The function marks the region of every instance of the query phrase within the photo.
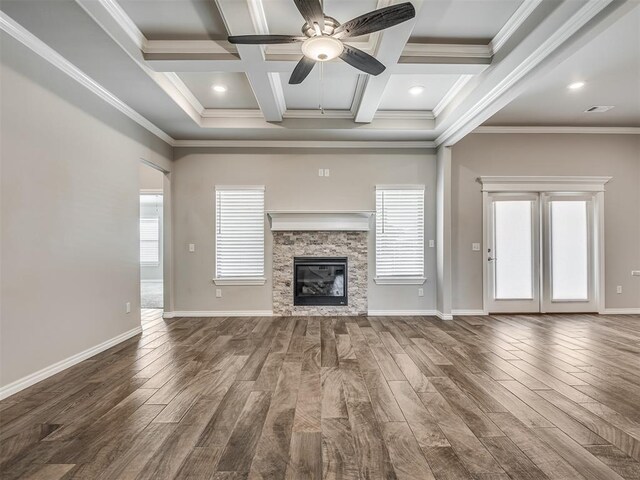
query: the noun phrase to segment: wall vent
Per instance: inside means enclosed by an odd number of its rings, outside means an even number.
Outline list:
[[[585,113],[602,113],[610,110],[615,107],[613,106],[592,106],[585,110]]]

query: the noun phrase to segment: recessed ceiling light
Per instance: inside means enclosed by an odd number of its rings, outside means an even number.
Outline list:
[[[214,85],[213,88],[214,91],[218,93],[223,93],[227,91],[227,87],[223,85]]]
[[[585,82],[584,82],[578,81],[580,82],[576,82],[569,84],[567,88],[571,90],[576,90],[580,89],[585,86]]]
[[[409,89],[409,93],[412,95],[419,95],[424,92],[425,88],[424,86],[414,86]]]

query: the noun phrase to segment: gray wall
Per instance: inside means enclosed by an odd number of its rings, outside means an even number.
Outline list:
[[[471,242],[482,242],[482,200],[480,184],[475,180],[482,175],[563,175],[612,176],[612,180],[606,185],[605,202],[605,254],[606,308],[640,308],[640,277],[631,277],[631,270],[640,270],[640,136],[635,135],[533,134],[474,134],[467,137],[453,147],[452,172],[453,302],[453,309],[482,309],[482,252],[472,252]],[[616,294],[616,285],[623,285],[623,294]]]
[[[1,39],[1,176],[0,315],[0,384],[5,385],[133,329],[140,324],[139,308],[138,177],[139,159],[144,158],[169,170],[172,149],[10,37],[3,35]],[[132,312],[125,315],[125,302],[131,302]]]
[[[272,310],[271,262],[272,236],[265,219],[266,265],[267,283],[263,286],[223,286],[223,298],[215,298],[214,271],[215,249],[214,212],[214,185],[266,185],[265,210],[375,210],[374,185],[379,184],[425,184],[425,240],[435,239],[435,196],[436,164],[435,155],[412,150],[275,150],[221,150],[176,148],[171,182],[173,203],[175,311],[190,311]],[[370,262],[369,267],[369,310],[435,310],[435,248],[426,248],[426,274],[428,279],[424,286],[424,297],[418,297],[418,286],[375,285],[374,281],[374,234],[369,235]],[[318,176],[318,168],[328,168],[332,172],[329,178]],[[196,252],[188,253],[188,243],[196,243]]]

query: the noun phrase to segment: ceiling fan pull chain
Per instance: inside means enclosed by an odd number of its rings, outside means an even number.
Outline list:
[[[319,69],[320,75],[320,79],[319,86],[320,90],[319,95],[320,99],[319,104],[319,108],[323,116],[325,113],[323,106],[323,77],[324,63],[320,61]]]

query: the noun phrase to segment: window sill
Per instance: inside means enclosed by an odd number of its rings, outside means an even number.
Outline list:
[[[427,281],[426,277],[374,277],[374,283],[382,285],[422,285]]]
[[[267,280],[263,277],[248,277],[246,278],[214,278],[213,281],[216,285],[227,286],[257,286],[264,285]]]

